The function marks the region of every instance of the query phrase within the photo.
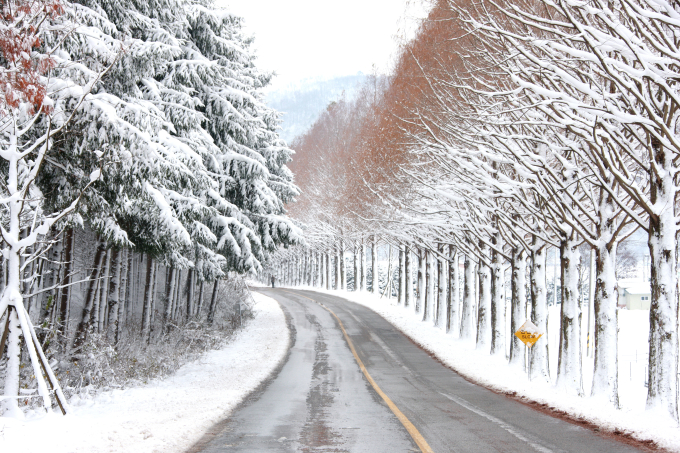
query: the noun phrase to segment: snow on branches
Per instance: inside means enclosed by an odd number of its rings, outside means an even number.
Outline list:
[[[6,63],[0,67],[0,108],[18,108],[23,102],[31,115],[36,109],[45,108],[44,104],[47,92],[43,76],[56,65],[50,54],[44,54],[38,51],[44,43],[40,36],[49,25],[49,21],[64,13],[62,3],[58,0],[10,0],[2,2],[0,15],[0,51]]]

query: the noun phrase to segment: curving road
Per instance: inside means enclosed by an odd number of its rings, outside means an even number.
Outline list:
[[[288,316],[293,338],[288,358],[271,379],[249,398],[231,417],[214,427],[190,452],[403,452],[416,451],[453,452],[638,452],[635,447],[601,436],[589,429],[555,418],[469,382],[435,360],[372,310],[338,297],[307,291],[281,289],[261,291],[279,302]],[[336,314],[353,346],[354,352],[349,346],[339,322],[324,306]],[[372,381],[361,371],[359,361]]]

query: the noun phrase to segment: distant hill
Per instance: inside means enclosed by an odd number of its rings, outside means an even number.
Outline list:
[[[281,137],[289,143],[296,137],[305,133],[332,101],[340,99],[344,90],[347,99],[352,99],[356,94],[360,85],[365,81],[366,77],[362,72],[356,75],[339,77],[328,80],[307,80],[295,85],[267,93],[267,105],[283,113],[283,120]]]

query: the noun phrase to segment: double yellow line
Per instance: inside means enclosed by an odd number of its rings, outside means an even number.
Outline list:
[[[380,388],[369,373],[359,357],[353,344],[344,327],[343,323],[335,313],[323,304],[315,300],[303,295],[285,290],[284,291],[309,300],[318,304],[329,312],[337,321],[343,333],[345,339],[355,359],[364,375],[368,381],[403,425],[423,453],[434,453],[424,438],[417,429],[384,392]]]

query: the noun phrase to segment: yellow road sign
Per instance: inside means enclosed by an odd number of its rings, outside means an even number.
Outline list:
[[[527,347],[532,347],[538,340],[543,334],[530,320],[527,320],[519,329],[515,334]]]

